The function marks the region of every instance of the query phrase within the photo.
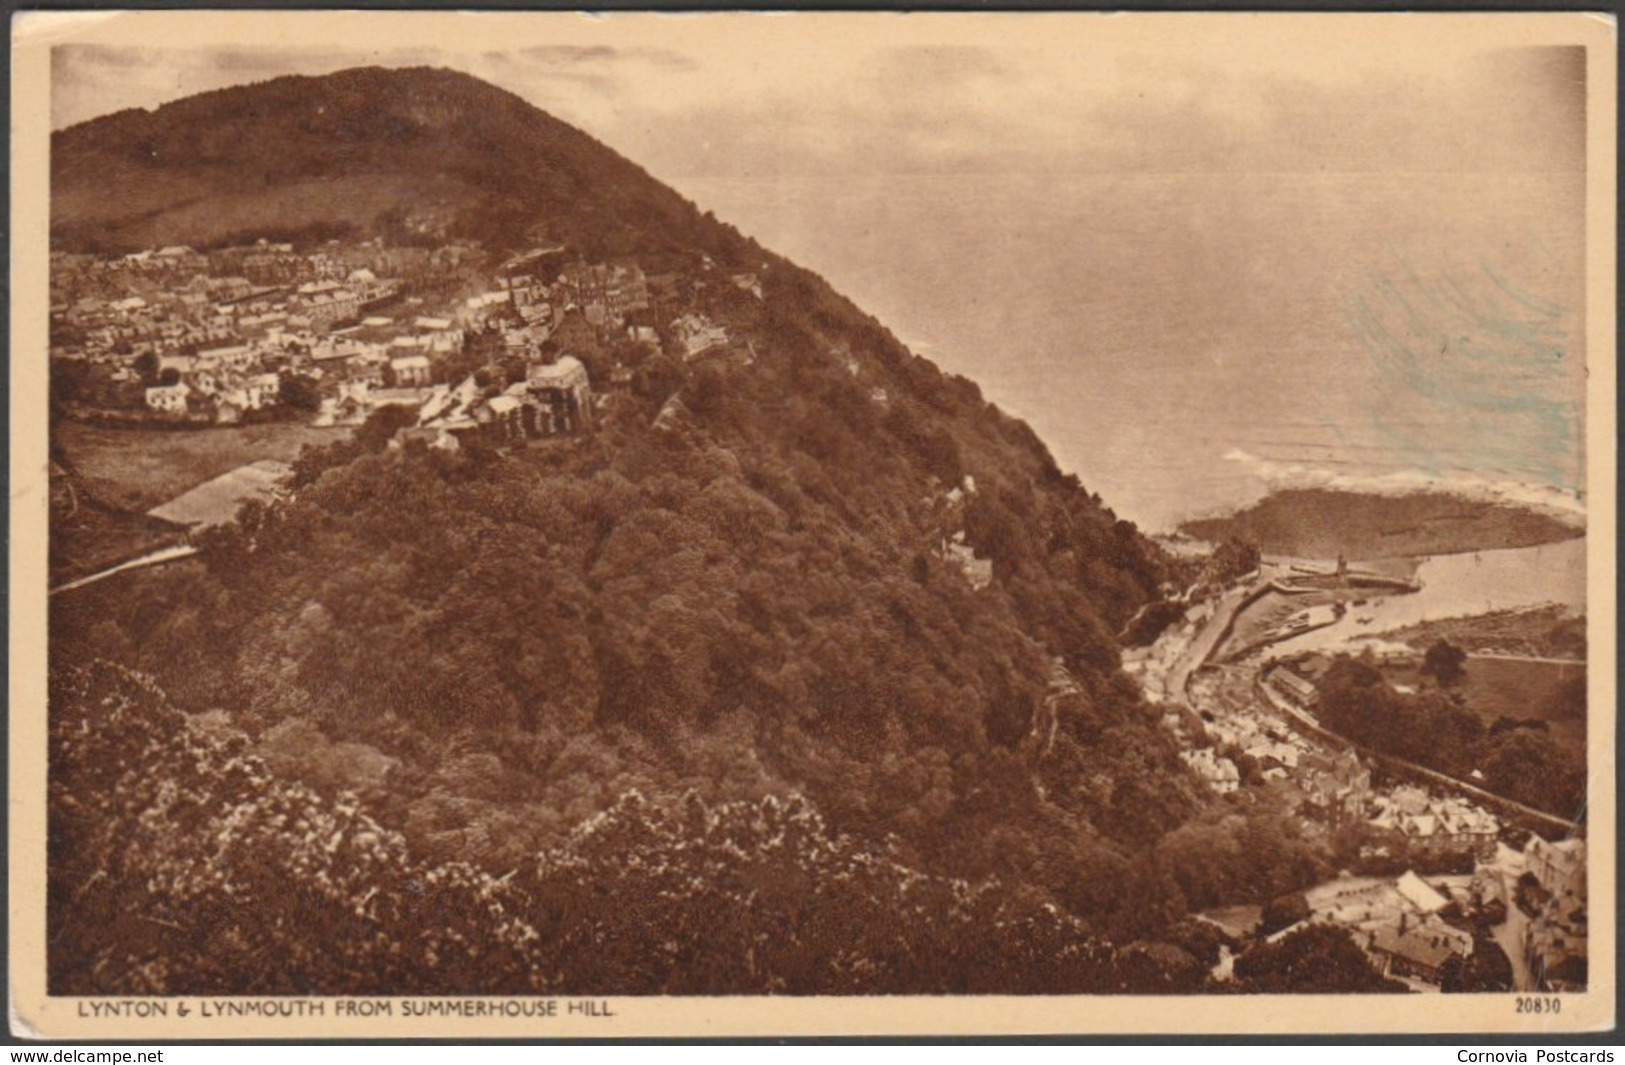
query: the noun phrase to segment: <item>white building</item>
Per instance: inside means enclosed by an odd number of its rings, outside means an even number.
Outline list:
[[[187,398],[191,390],[183,381],[169,386],[154,386],[146,389],[145,396],[147,406],[152,410],[164,413],[183,414],[187,411]]]
[[[428,384],[430,376],[430,362],[426,355],[410,355],[397,357],[390,360],[390,367],[398,387],[418,387]]]

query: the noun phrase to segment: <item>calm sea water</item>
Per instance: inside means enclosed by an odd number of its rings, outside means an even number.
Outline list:
[[[989,399],[1032,423],[1063,465],[1125,517],[1152,529],[1247,502],[1277,483],[1386,484],[1428,479],[1542,486],[1569,494],[1581,486],[1583,185],[1574,174],[1134,174],[1045,177],[997,175],[681,182],[684,193],[763,242],[823,275],[921,353],[978,382]]]

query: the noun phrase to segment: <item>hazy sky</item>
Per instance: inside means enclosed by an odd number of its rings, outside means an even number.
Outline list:
[[[820,272],[919,350],[979,382],[990,399],[1032,422],[1063,464],[1133,519],[1164,527],[1182,515],[1229,506],[1292,480],[1411,483],[1434,478],[1536,486],[1575,498],[1584,470],[1580,447],[1584,354],[1585,57],[1580,47],[1508,47],[1552,25],[1524,15],[1466,22],[1448,17],[977,15],[603,15],[259,16],[255,22],[187,12],[65,23],[52,65],[51,121],[58,128],[99,114],[290,73],[317,74],[364,64],[452,66],[502,86],[593,135],[767,245]]]
[[[1005,16],[978,32],[973,21],[916,16],[870,16],[858,28],[796,16],[734,17],[725,34],[706,16],[563,16],[506,19],[499,25],[422,23],[411,46],[245,44],[226,28],[187,48],[106,44],[61,47],[56,53],[51,119],[57,128],[122,107],[149,106],[204,90],[291,73],[321,73],[358,65],[444,65],[487,78],[595,135],[669,181],[693,174],[751,177],[807,173],[1134,170],[1280,170],[1548,171],[1582,166],[1583,66],[1577,51],[1454,45],[1449,32],[1415,33],[1408,49],[1342,32],[1290,37],[1279,18],[1235,16],[1217,25],[1191,20],[1150,36],[1128,21],[1100,16]]]

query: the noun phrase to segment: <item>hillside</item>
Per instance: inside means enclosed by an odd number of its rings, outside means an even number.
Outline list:
[[[356,807],[279,776],[256,757],[241,731],[177,711],[149,682],[106,665],[54,677],[51,904],[56,952],[95,963],[52,969],[53,994],[435,994],[713,994],[748,988],[791,994],[865,993],[878,985],[907,992],[1148,993],[1196,989],[1203,974],[1193,965],[1171,974],[1096,939],[1084,925],[1007,884],[954,882],[924,874],[836,832],[799,796],[708,804],[693,793],[665,804],[628,792],[595,818],[505,876],[413,854],[402,837]],[[129,935],[128,912],[138,912],[150,929],[186,930],[186,935]],[[120,789],[107,788],[109,764],[125,769]],[[707,959],[704,965],[673,965],[677,956]],[[291,867],[301,876],[262,875]]]
[[[209,248],[239,240],[388,236],[400,240],[480,239],[493,246],[518,247],[534,235],[567,242],[591,254],[618,254],[632,245],[702,244],[709,232],[692,206],[619,155],[512,94],[465,75],[443,70],[367,68],[321,77],[289,77],[192,96],[149,111],[124,111],[59,131],[51,141],[53,251],[132,251],[171,244]]]
[[[1233,537],[1256,543],[1264,554],[1329,559],[1341,554],[1351,559],[1409,557],[1522,547],[1570,539],[1584,535],[1583,527],[1525,507],[1466,498],[1442,492],[1395,495],[1316,489],[1280,490],[1233,515],[1184,522],[1179,530],[1187,535],[1217,543]]]
[[[169,522],[104,501],[60,447],[54,447],[49,476],[51,493],[49,558],[48,565],[52,586],[82,577],[135,557],[182,541],[184,529]]]
[[[973,382],[943,374],[817,278],[709,219],[611,152],[509,95],[446,71],[367,71],[239,88],[75,127],[59,135],[57,235],[76,248],[210,238],[218,218],[245,232],[389,234],[394,197],[336,196],[317,210],[294,193],[310,180],[384,188],[404,174],[435,175],[488,263],[538,224],[578,255],[620,254],[679,273],[732,338],[726,350],[697,359],[581,341],[597,382],[624,371],[593,433],[524,446],[389,447],[400,421],[376,414],[348,441],[302,454],[287,499],[198,538],[198,562],[135,574],[52,601],[54,771],[71,784],[79,716],[126,699],[145,708],[93,761],[139,766],[106,797],[53,790],[61,862],[102,894],[58,898],[53,988],[219,989],[217,949],[255,954],[273,986],[370,991],[371,940],[395,919],[350,913],[347,890],[405,912],[398,929],[429,920],[409,885],[434,876],[471,926],[450,931],[502,960],[413,977],[427,990],[538,987],[601,991],[1175,990],[1200,981],[1213,941],[1183,918],[1188,907],[1266,900],[1310,882],[1326,865],[1290,822],[1265,809],[1217,813],[1119,664],[1115,633],[1177,573],[1152,545],[1056,464],[1030,428],[986,402]],[[279,818],[265,847],[303,869],[341,863],[349,880],[266,890],[264,920],[237,938],[131,944],[109,901],[144,912],[184,905],[141,855],[107,849],[86,806],[105,801],[117,826],[168,773],[184,790],[166,870],[216,912],[271,859],[186,845],[187,826]],[[313,906],[357,952],[349,969],[276,920]],[[336,815],[371,840],[364,853],[314,854],[285,820],[327,828]],[[857,912],[899,913],[914,890],[934,900],[903,942],[863,923]],[[513,923],[463,913],[494,882]],[[191,738],[205,724],[227,736],[228,755],[199,754]],[[866,960],[844,955],[839,927],[888,953]],[[473,334],[456,364],[499,375]],[[264,810],[242,788],[268,772],[279,783]],[[718,886],[685,909],[690,868]],[[535,934],[569,956],[555,963],[524,951]],[[800,928],[770,953],[736,937],[771,937]],[[760,278],[759,296],[728,282],[742,269]],[[726,941],[732,954],[708,963],[700,947]],[[642,909],[606,915],[599,894]],[[764,855],[726,842],[750,831]],[[1034,977],[1034,950],[1056,966]]]

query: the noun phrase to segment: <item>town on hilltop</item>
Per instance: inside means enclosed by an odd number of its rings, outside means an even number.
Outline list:
[[[177,429],[299,419],[317,427],[356,426],[387,407],[400,411],[398,438],[452,449],[473,438],[502,445],[585,433],[649,358],[751,357],[727,327],[741,302],[762,299],[759,273],[723,273],[703,259],[692,272],[646,273],[637,262],[588,263],[549,243],[489,268],[473,246],[392,247],[379,240],[304,248],[264,240],[205,252],[177,245],[114,257],[60,253],[52,254],[51,354],[57,401],[72,417],[101,424]]]
[[[722,270],[705,253],[648,274],[636,260],[589,264],[556,243],[541,244],[494,265],[479,245],[392,246],[381,238],[355,243],[332,241],[308,248],[267,240],[206,252],[174,245],[117,256],[52,254],[51,356],[54,403],[63,414],[80,424],[125,429],[183,430],[275,424],[348,431],[383,413],[393,446],[520,448],[589,434],[642,374],[714,360],[754,363],[749,316],[762,303],[764,263],[759,271]],[[291,467],[278,459],[261,458],[228,471],[146,511],[183,532],[148,541],[144,548],[177,549],[188,532],[231,521],[245,502],[277,498]],[[978,590],[990,585],[993,567],[965,539],[964,506],[976,483],[966,474],[961,484],[934,491],[924,504],[940,512],[936,553]],[[668,431],[688,414],[676,390],[656,410],[652,427]],[[850,353],[831,352],[855,379],[861,366]],[[885,388],[873,385],[867,399],[881,409],[890,403]],[[126,562],[128,550],[98,561]]]

